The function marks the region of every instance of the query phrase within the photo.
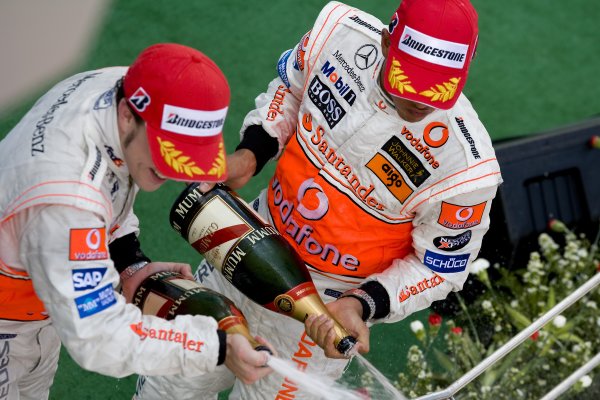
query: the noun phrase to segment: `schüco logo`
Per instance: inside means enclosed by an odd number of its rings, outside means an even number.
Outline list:
[[[197,352],[201,352],[201,349],[204,344],[204,341],[189,339],[187,332],[179,332],[172,329],[157,329],[144,327],[142,322],[130,325],[131,330],[143,340],[149,339],[154,340],[177,343],[181,344],[184,349]]]

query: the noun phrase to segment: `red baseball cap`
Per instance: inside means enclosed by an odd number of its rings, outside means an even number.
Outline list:
[[[222,72],[212,60],[198,50],[178,44],[155,44],[143,50],[128,70],[124,78],[124,91],[127,101],[145,122],[153,162],[160,173],[168,178],[181,181],[196,181],[219,182],[227,178],[225,158],[225,150],[222,132],[230,100],[230,88]]]
[[[478,17],[476,11],[468,0],[403,0],[390,22],[391,42],[385,68],[384,87],[392,95],[425,104],[434,108],[449,109],[455,104],[467,80],[468,70],[476,49],[478,34]]]

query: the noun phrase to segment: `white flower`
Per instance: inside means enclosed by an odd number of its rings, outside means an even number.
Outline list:
[[[513,308],[517,308],[519,305],[519,304],[518,300],[513,300],[510,302],[510,306]]]
[[[424,326],[421,321],[415,320],[410,323],[410,327],[413,332],[416,333],[424,330]]]
[[[597,325],[600,326],[600,317],[598,317],[596,321]]]
[[[589,301],[585,303],[586,306],[593,309],[597,309],[597,305],[596,302],[592,301]]]
[[[592,378],[588,375],[583,375],[579,380],[579,382],[581,382],[583,388],[586,388],[590,386],[592,382]]]
[[[545,386],[547,382],[546,380],[542,379],[538,379],[538,381],[537,382],[539,386]]]
[[[492,308],[492,303],[488,300],[484,300],[481,305],[484,310],[488,310]]]
[[[559,315],[553,319],[553,325],[557,328],[561,328],[565,326],[567,320],[564,316],[560,315]]]
[[[488,269],[490,265],[489,261],[483,258],[478,258],[471,263],[469,268],[469,272],[473,274],[477,274]]]

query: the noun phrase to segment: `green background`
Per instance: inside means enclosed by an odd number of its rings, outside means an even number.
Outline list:
[[[600,2],[593,0],[574,0],[567,2],[552,0],[516,0],[494,1],[472,0],[479,13],[480,36],[478,50],[465,91],[494,141],[538,133],[597,115],[600,110],[600,67],[598,21]],[[215,60],[228,78],[233,94],[225,129],[227,148],[232,151],[238,141],[238,131],[245,113],[252,108],[254,99],[276,75],[276,61],[283,51],[294,46],[311,25],[325,1],[157,0],[114,0],[110,7],[104,23],[83,64],[69,73],[109,66],[130,64],[143,48],[156,42],[176,42],[198,48]],[[140,193],[135,209],[141,221],[141,239],[144,251],[154,260],[175,260],[197,265],[200,257],[169,228],[168,212],[174,199],[183,188],[182,184],[168,183],[155,193]],[[135,377],[114,379],[83,371],[63,351],[57,376],[51,392],[51,399],[130,399],[135,387]],[[374,327],[372,333],[372,350],[368,357],[376,367],[392,379],[403,366],[406,350],[413,341],[407,322]],[[347,1],[387,22],[397,5],[398,1]],[[0,115],[0,133],[5,135],[33,103],[34,98]],[[266,183],[273,168],[272,164],[238,193],[250,201]],[[424,319],[427,313],[422,311],[417,317]]]

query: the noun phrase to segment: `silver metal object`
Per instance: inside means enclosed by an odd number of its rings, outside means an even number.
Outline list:
[[[596,274],[559,303],[531,324],[489,356],[444,390],[428,394],[417,398],[417,400],[437,400],[450,399],[460,390],[484,372],[536,332],[593,289],[600,284],[600,272]],[[593,360],[596,360],[597,355]],[[553,397],[548,398],[553,400]]]
[[[600,353],[599,353],[591,359],[586,363],[574,372],[572,374],[544,396],[541,400],[554,400],[559,396],[564,393],[572,386],[577,383],[578,380],[599,365],[600,365]]]

